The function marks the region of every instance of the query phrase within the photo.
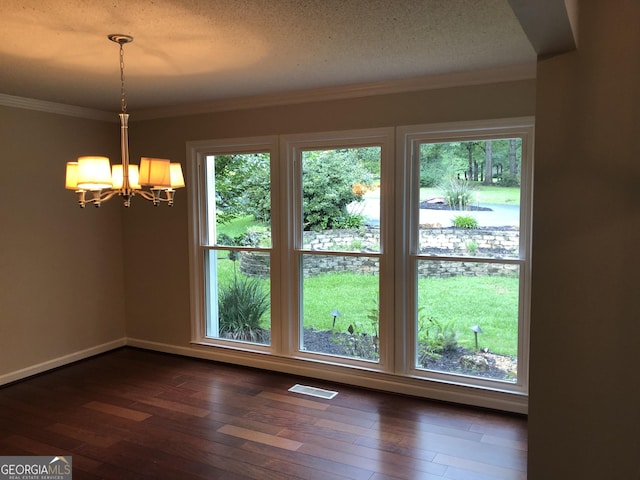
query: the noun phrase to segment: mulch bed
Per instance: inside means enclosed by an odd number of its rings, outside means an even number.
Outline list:
[[[485,351],[475,352],[459,347],[452,351],[442,353],[437,356],[423,356],[421,359],[423,367],[430,370],[512,382],[516,380],[517,364],[516,358]],[[321,331],[304,329],[304,346],[306,351],[349,357],[359,357],[354,353],[353,336],[344,333],[328,331]],[[361,347],[369,353],[368,360],[377,360],[370,336],[357,338]]]
[[[445,210],[460,210],[458,209],[453,209],[446,203],[442,200],[436,199],[428,199],[420,202],[419,207],[422,209]],[[465,206],[464,210],[459,211],[494,211],[488,207],[482,207],[474,205]]]

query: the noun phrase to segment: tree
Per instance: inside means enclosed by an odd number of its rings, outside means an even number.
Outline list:
[[[467,170],[465,176],[466,179],[470,181],[478,181],[479,173],[479,165],[476,157],[483,153],[482,141],[466,141],[464,142],[456,142],[454,143],[460,151],[464,152],[467,160]]]
[[[379,176],[380,160],[380,147],[364,147],[351,149],[308,151],[303,152],[303,195],[304,229],[309,230],[318,230],[358,226],[362,225],[362,218],[347,212],[347,205],[361,199],[366,190],[365,186],[373,184],[374,179]],[[266,153],[219,155],[214,157],[217,222],[224,223],[241,216],[252,215],[257,221],[268,222],[271,216],[270,191],[270,156]]]
[[[441,186],[452,178],[470,181],[481,181],[487,185],[493,184],[493,178],[497,179],[498,185],[511,186],[519,185],[518,175],[521,158],[521,141],[518,137],[509,139],[481,140],[440,143],[425,143],[420,145],[420,187],[426,187]]]
[[[350,203],[361,200],[366,190],[355,186],[371,185],[375,176],[364,166],[365,154],[370,155],[369,149],[341,149],[339,150],[320,150],[303,152],[302,164],[303,186],[303,222],[305,230],[323,230],[328,229],[356,227],[362,225],[362,218],[351,214],[347,211],[347,207]]]
[[[484,185],[492,185],[493,179],[492,151],[492,141],[487,139],[485,146],[485,172]]]
[[[509,174],[514,177],[517,175],[516,166],[516,151],[517,139],[509,139]]]
[[[439,185],[443,179],[454,175],[464,169],[464,160],[459,159],[452,150],[452,144],[446,143],[425,143],[420,145],[420,187],[435,187]]]
[[[492,143],[492,160],[493,166],[496,170],[496,174],[498,181],[498,185],[508,187],[513,187],[518,186],[520,182],[518,177],[519,167],[521,160],[521,139],[517,138],[509,138],[511,139],[494,140]]]
[[[241,216],[252,215],[259,221],[267,221],[270,217],[270,183],[269,179],[270,155],[266,153],[249,154],[216,155],[214,159],[216,204],[217,210],[216,214],[218,222],[224,223]]]

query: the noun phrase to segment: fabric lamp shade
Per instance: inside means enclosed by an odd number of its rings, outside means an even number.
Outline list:
[[[170,163],[170,180],[171,188],[175,189],[184,187],[185,185],[182,169],[180,163]]]
[[[99,190],[112,187],[110,162],[108,157],[98,156],[83,156],[78,158],[77,175],[77,184],[78,188],[86,190]]]
[[[66,175],[65,188],[71,190],[78,190],[78,181],[77,177],[78,173],[78,162],[67,162],[66,167]]]
[[[112,180],[114,189],[122,189],[124,181],[123,176],[123,164],[117,164],[112,166]],[[133,165],[129,165],[128,173],[129,185],[131,189],[136,190],[142,189],[139,183],[139,169],[137,165]]]
[[[170,161],[171,160],[155,158],[143,157],[141,159],[139,175],[139,185],[150,186],[156,188],[171,188]]]

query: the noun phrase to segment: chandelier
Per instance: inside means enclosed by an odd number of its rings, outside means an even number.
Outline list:
[[[171,163],[168,159],[141,157],[140,166],[129,163],[128,125],[129,115],[127,111],[124,70],[124,45],[133,41],[133,36],[118,34],[110,34],[108,39],[120,45],[121,110],[120,117],[121,145],[121,164],[110,165],[109,158],[104,156],[79,156],[75,162],[67,162],[65,188],[76,192],[80,208],[92,203],[99,208],[101,204],[117,195],[122,196],[125,207],[130,207],[132,197],[137,195],[158,205],[165,201],[169,206],[173,205],[175,189],[185,186],[182,170],[180,163]]]

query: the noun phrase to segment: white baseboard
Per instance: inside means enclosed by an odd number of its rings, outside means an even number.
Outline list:
[[[126,337],[116,340],[60,357],[35,365],[19,370],[2,375],[0,375],[0,385],[4,385],[16,381],[62,366],[121,347],[127,344]]]
[[[355,386],[437,400],[521,414],[528,414],[528,397],[524,395],[427,380],[393,375],[372,371],[338,366],[333,364],[251,353],[198,346],[184,347],[131,338],[127,338],[127,345],[144,349],[262,369]]]
[[[206,347],[196,345],[184,347],[132,338],[122,338],[117,340],[67,355],[0,376],[0,386],[16,381],[124,346],[130,346],[149,350],[273,371],[310,378],[401,394],[523,414],[527,414],[529,397],[508,392],[495,391],[408,377],[397,376],[369,370],[357,369],[326,363]]]

